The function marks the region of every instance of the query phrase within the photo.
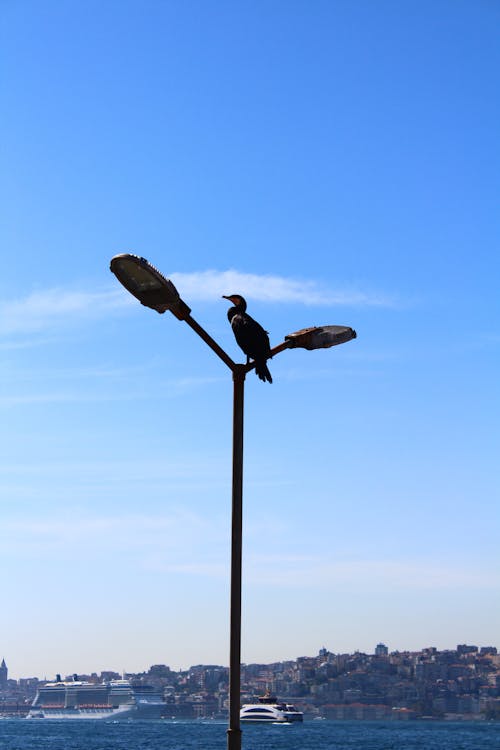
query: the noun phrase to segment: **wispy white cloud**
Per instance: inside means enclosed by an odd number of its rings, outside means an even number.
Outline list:
[[[63,517],[59,516],[50,518],[46,517],[14,520],[6,520],[5,526],[11,534],[17,532],[23,535],[42,538],[47,537],[58,538],[62,541],[71,536],[85,537],[90,536],[95,537],[101,535],[108,539],[116,534],[123,539],[123,535],[129,535],[131,539],[140,540],[142,534],[163,534],[174,527],[183,526],[198,528],[206,526],[203,518],[193,513],[179,511],[168,515],[150,515],[142,514],[89,516]]]
[[[164,563],[156,559],[145,567],[147,567],[167,573],[181,574],[187,576],[195,576],[205,578],[207,577],[220,579],[224,579],[228,577],[228,566],[226,560],[221,560],[217,562],[202,560],[198,562],[174,563]]]
[[[19,479],[30,478],[44,484],[58,478],[62,481],[68,479],[74,483],[74,476],[80,477],[80,483],[84,485],[95,481],[118,484],[136,482],[144,482],[146,477],[151,481],[172,482],[178,479],[183,482],[193,479],[194,474],[203,476],[204,480],[217,480],[220,476],[221,468],[217,460],[218,452],[207,449],[203,455],[190,456],[190,454],[181,456],[174,454],[169,461],[162,457],[120,461],[110,459],[79,461],[39,461],[14,463],[10,461],[0,464],[0,480],[11,478],[13,482]],[[56,489],[52,485],[51,492]]]
[[[11,407],[23,405],[27,405],[51,403],[62,403],[74,400],[77,400],[66,394],[57,393],[47,394],[40,394],[11,395],[13,396],[0,396],[0,408]]]
[[[266,556],[256,556],[247,562],[247,570],[248,580],[264,585],[269,585],[302,588],[318,587],[324,591],[345,586],[354,586],[390,589],[421,590],[470,589],[498,589],[498,580],[497,576],[482,569],[464,568],[457,565],[444,564],[439,560],[422,561],[416,560],[367,559],[343,561],[330,561],[312,556]]]
[[[353,286],[333,287],[314,280],[305,280],[269,275],[243,273],[236,270],[208,270],[192,273],[172,273],[170,277],[177,287],[182,297],[189,303],[193,301],[217,301],[223,294],[240,293],[251,299],[267,302],[302,304],[308,306],[368,306],[389,307],[397,304],[394,299],[382,293],[364,290]],[[19,334],[27,335],[45,332],[77,319],[95,319],[136,303],[130,295],[116,284],[111,288],[94,291],[56,288],[36,291],[23,298],[0,301],[0,335],[7,336]]]
[[[39,556],[71,560],[75,548],[80,549],[91,543],[94,554],[133,555],[136,564],[151,570],[188,576],[219,578],[227,576],[228,529],[221,519],[178,507],[166,513],[150,514],[139,513],[91,515],[86,514],[45,516],[5,520],[0,531],[0,549],[2,553]],[[345,587],[374,590],[395,591],[498,590],[498,576],[480,567],[460,566],[456,561],[377,558],[346,560],[334,560],[315,555],[275,554],[248,554],[245,566],[246,584],[298,589],[318,588],[323,592],[333,592]]]
[[[85,392],[80,389],[61,391],[53,391],[18,394],[0,395],[0,409],[11,408],[21,406],[66,403],[101,403],[156,400],[160,391],[146,391],[140,388],[136,389],[127,388],[121,391],[105,389],[98,392],[89,390]],[[161,392],[162,398],[175,399],[179,394],[189,393],[208,385],[220,382],[223,377],[182,377],[165,381]]]
[[[185,300],[200,300],[207,301],[218,298],[223,294],[240,293],[249,298],[265,302],[276,302],[302,304],[309,306],[390,306],[395,303],[387,295],[366,291],[349,286],[335,288],[313,280],[302,280],[270,275],[263,275],[244,273],[233,269],[225,271],[209,270],[187,274],[183,273],[172,273],[171,278]]]
[[[74,290],[64,290],[55,288],[42,291],[34,292],[26,297],[13,300],[0,302],[0,335],[31,334],[51,329],[56,325],[79,318],[93,318],[100,317],[111,310],[129,305],[129,300],[118,289],[106,290],[98,292],[90,292]]]
[[[75,548],[80,549],[91,543],[95,554],[113,552],[117,554],[134,551],[150,565],[151,557],[158,559],[157,567],[169,568],[193,563],[194,549],[200,550],[209,538],[215,546],[220,544],[220,527],[214,520],[191,511],[177,509],[168,513],[156,514],[142,514],[138,513],[91,515],[79,513],[72,515],[5,519],[0,534],[2,553],[41,554],[70,559]]]

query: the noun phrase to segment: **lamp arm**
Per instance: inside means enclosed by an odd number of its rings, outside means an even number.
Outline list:
[[[202,339],[232,371],[233,374],[237,365],[217,343],[197,322],[189,313],[182,317],[182,318]]]
[[[280,353],[285,350],[291,348],[291,341],[285,341],[280,344],[274,347],[270,350],[269,359]],[[244,366],[245,368],[245,372],[251,371],[255,366],[255,362],[253,361]]]
[[[291,348],[291,342],[289,341],[283,341],[281,344],[277,345],[271,349],[270,356],[270,358],[275,356],[276,355],[289,348]]]

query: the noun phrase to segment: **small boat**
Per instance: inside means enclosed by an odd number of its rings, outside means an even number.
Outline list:
[[[303,713],[297,710],[293,705],[279,701],[267,691],[265,695],[258,697],[258,703],[245,704],[241,707],[240,714],[240,721],[243,723],[282,723],[303,722]]]

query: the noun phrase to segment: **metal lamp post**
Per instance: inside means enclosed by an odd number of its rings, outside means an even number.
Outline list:
[[[229,724],[227,732],[227,750],[241,750],[240,704],[241,636],[242,527],[243,449],[244,384],[246,373],[255,366],[251,363],[245,365],[235,363],[201,326],[192,318],[190,309],[180,297],[173,283],[165,277],[145,259],[131,254],[121,254],[112,258],[110,268],[122,285],[144,305],[162,314],[168,310],[178,319],[186,322],[232,371],[233,383],[233,435],[232,458],[232,526],[231,549],[230,618],[229,701]],[[310,327],[288,335],[282,343],[271,350],[273,356],[288,348],[304,348],[309,350],[334,346],[356,338],[356,333],[352,328],[343,326]]]

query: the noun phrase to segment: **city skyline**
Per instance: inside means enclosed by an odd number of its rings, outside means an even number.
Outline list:
[[[453,653],[463,654],[476,652],[481,655],[493,652],[497,655],[498,647],[494,644],[457,644],[453,647],[442,649],[429,645],[414,649],[392,649],[379,640],[369,651],[335,652],[323,646],[314,653],[308,654],[303,653],[287,659],[279,660],[275,659],[268,662],[242,662],[242,667],[250,667],[261,666],[265,667],[304,660],[314,660],[322,656],[338,657],[371,656],[378,657],[395,656],[408,654],[415,655],[422,655],[434,652],[438,655]],[[157,661],[134,672],[127,670],[119,670],[111,668],[82,671],[78,673],[71,671],[66,674],[56,669],[51,676],[42,677],[31,673],[23,675],[12,676],[6,658],[2,657],[0,669],[3,684],[6,684],[8,679],[18,680],[33,679],[52,681],[72,679],[82,680],[92,677],[106,676],[107,680],[113,677],[128,677],[147,674],[152,671],[165,667],[172,672],[184,673],[199,667],[204,668],[217,667],[215,668],[230,669],[227,663],[216,664],[206,661],[191,664],[176,670],[169,664],[164,664]]]
[[[440,651],[430,646],[415,652],[390,651],[384,643],[377,643],[373,653],[336,654],[322,647],[316,655],[301,656],[293,660],[263,664],[242,664],[240,700],[244,709],[264,697],[293,706],[301,715],[297,719],[317,717],[340,720],[391,720],[403,721],[422,718],[454,721],[469,720],[480,721],[500,719],[500,656],[496,647],[459,644],[452,650]],[[0,710],[3,717],[33,716],[37,718],[89,718],[87,711],[95,710],[94,718],[107,719],[109,712],[119,711],[115,701],[121,695],[126,713],[120,718],[227,719],[230,668],[213,664],[198,664],[178,673],[164,664],[151,665],[147,671],[121,674],[113,670],[98,673],[61,675],[47,681],[33,677],[16,680],[8,679],[7,666],[3,660],[0,670]],[[129,707],[132,695],[149,697],[148,705]]]
[[[0,649],[13,675],[115,669],[133,672],[156,662],[179,666],[228,662],[232,383],[229,371],[183,322],[143,307],[122,288],[108,269],[111,257],[124,251],[145,257],[174,282],[196,319],[236,362],[244,361],[227,320],[227,295],[241,293],[275,346],[292,332],[311,325],[348,325],[357,331],[358,339],[327,351],[285,351],[271,360],[272,385],[247,375],[245,400],[242,662],[257,663],[291,659],[324,646],[338,652],[368,651],[380,639],[394,649],[447,648],[456,643],[494,644],[500,629],[499,475],[498,144],[499,11],[495,4],[458,2],[345,2],[206,3],[196,0],[32,3],[24,0],[2,6],[3,142],[0,304],[0,546],[3,616],[0,621]]]

